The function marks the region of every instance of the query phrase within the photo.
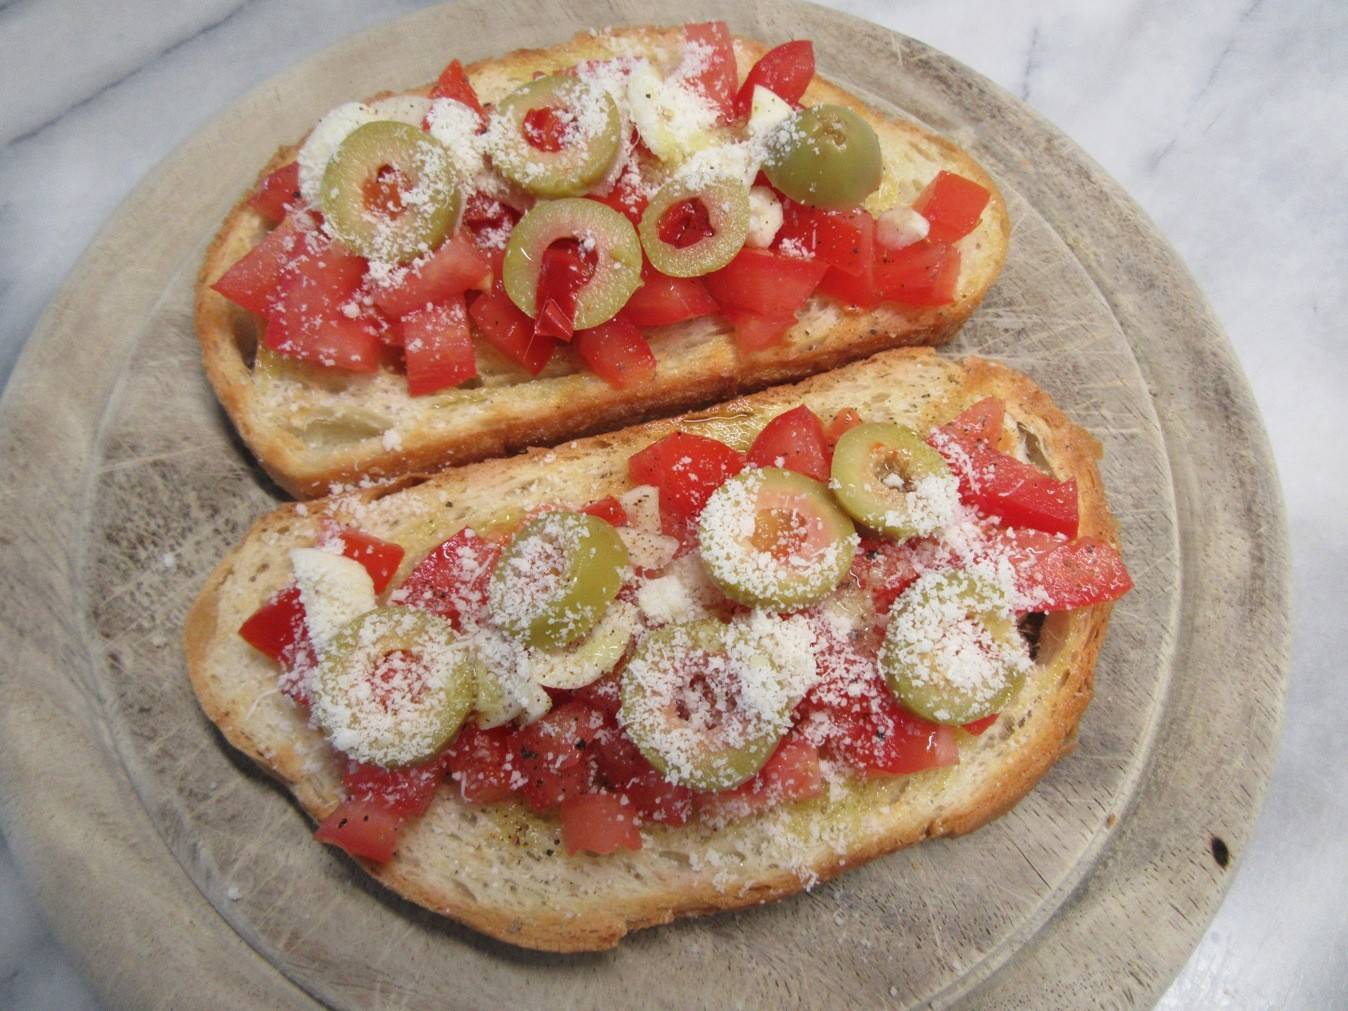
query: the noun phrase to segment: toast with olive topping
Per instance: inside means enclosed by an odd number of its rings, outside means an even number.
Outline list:
[[[819,207],[844,206],[865,194],[866,250],[872,252],[870,227],[887,213],[907,215],[886,233],[897,248],[906,242],[907,274],[893,282],[911,305],[871,296],[871,266],[846,268],[866,272],[858,294],[859,277],[843,272],[832,281],[814,276],[797,306],[764,306],[755,299],[780,297],[782,284],[765,284],[761,291],[712,287],[718,301],[697,317],[662,325],[623,326],[620,336],[590,337],[601,364],[594,365],[582,340],[556,342],[555,352],[536,358],[537,338],[511,331],[501,317],[523,304],[533,316],[536,272],[509,290],[514,300],[491,301],[491,277],[473,284],[488,291],[461,295],[432,312],[369,320],[380,303],[356,297],[332,309],[327,324],[333,333],[307,337],[319,345],[318,360],[339,365],[330,367],[272,352],[272,345],[294,348],[286,335],[273,339],[258,295],[252,312],[215,290],[229,271],[290,222],[277,226],[262,208],[297,195],[295,178],[282,172],[298,161],[301,180],[314,172],[302,143],[280,149],[260,175],[259,190],[231,210],[207,252],[199,275],[195,320],[207,374],[229,417],[264,468],[290,493],[304,498],[331,493],[343,486],[425,472],[613,428],[821,372],[891,347],[944,344],[976,307],[996,278],[1006,253],[1010,228],[1004,202],[989,174],[954,143],[904,119],[882,113],[826,79],[814,75],[800,99],[807,109],[831,108],[830,119],[812,130],[872,129],[878,146],[861,172],[875,171],[860,191],[836,193],[830,179],[842,169],[828,167],[821,181],[785,158],[771,179],[778,190],[806,186]],[[478,239],[496,225],[481,225],[475,192],[425,211],[436,190],[436,166],[416,158],[421,106],[406,97],[444,94],[429,86],[371,101],[380,117],[403,120],[369,125],[319,177],[330,192],[344,186],[368,202],[386,201],[409,226],[438,232],[454,214],[476,223]],[[690,28],[635,28],[585,34],[545,50],[522,50],[459,70],[463,101],[501,110],[508,99],[535,103],[528,113],[547,112],[567,77],[589,61],[640,60],[671,75],[687,63]],[[938,178],[957,178],[979,196],[964,233],[942,245],[915,237],[929,226],[911,207]],[[785,198],[764,186],[758,175],[750,206],[740,194],[732,200],[737,216],[752,208],[754,229],[770,211],[767,237],[775,246],[753,252],[789,269],[820,260],[818,230],[809,224],[808,242],[771,237]],[[395,251],[402,248],[394,238],[366,235],[347,202],[325,206],[327,227],[358,246],[365,240]],[[735,86],[740,87],[767,47],[726,34],[725,45],[733,48]],[[709,299],[703,276],[660,278],[670,299]],[[606,179],[589,187],[591,214],[624,221],[621,214],[608,214],[620,186]],[[493,193],[518,213],[534,200],[515,180],[496,178]],[[663,268],[675,273],[703,270],[679,245],[666,243]],[[674,170],[659,162],[652,171],[677,175],[692,164],[720,172],[715,158],[701,149]],[[582,297],[564,327],[588,325],[614,308],[586,306]],[[424,367],[413,363],[410,348],[425,349],[433,339],[455,343]],[[668,103],[642,119],[628,109],[622,115],[643,122],[677,122],[684,108]],[[642,255],[634,233],[624,239],[630,283]],[[563,81],[544,97],[521,95],[540,74],[545,82]],[[788,105],[760,87],[753,92],[780,115],[790,115]],[[310,136],[342,129],[341,108],[321,122]],[[668,318],[669,302],[629,318],[645,320]],[[654,224],[640,230],[647,249],[659,241]],[[536,184],[540,196],[556,192],[556,175]],[[336,268],[324,261],[328,276],[304,280],[318,291]],[[567,163],[583,180],[594,171],[574,159]],[[387,181],[415,177],[416,186],[403,192]],[[541,179],[542,169],[512,172],[518,180]],[[485,339],[483,326],[493,317],[499,341]],[[847,247],[832,256],[849,256],[850,232],[833,239]],[[348,337],[364,342],[356,352],[338,345]],[[678,211],[680,191],[666,194],[665,203]],[[712,142],[700,135],[684,141],[691,147]],[[454,158],[465,140],[446,144]],[[933,297],[928,283],[941,285],[944,294]],[[526,119],[519,120],[531,129],[547,121]],[[307,323],[291,321],[290,337]],[[688,219],[687,227],[719,228]],[[714,211],[719,197],[705,189]],[[545,156],[523,144],[524,155]],[[658,162],[643,146],[639,156]]]
[[[1044,619],[1013,694],[997,698],[998,715],[949,738],[958,749],[958,764],[907,775],[840,776],[821,793],[735,818],[698,817],[678,826],[650,821],[640,827],[645,846],[599,856],[567,853],[555,815],[534,813],[514,798],[483,806],[464,802],[452,779],[436,790],[424,815],[405,824],[388,862],[361,861],[364,869],[395,892],[496,938],[527,947],[560,952],[614,947],[626,933],[683,916],[747,906],[792,894],[868,860],[927,838],[969,832],[1011,808],[1074,743],[1076,726],[1091,696],[1093,672],[1112,604],[1078,600]],[[284,588],[303,551],[345,527],[402,547],[396,573],[387,564],[375,584],[388,603],[408,602],[409,577],[450,537],[468,527],[483,530],[551,508],[573,509],[632,490],[632,457],[675,432],[694,433],[743,449],[770,419],[803,405],[823,419],[856,412],[863,418],[928,434],[991,397],[1006,407],[991,438],[996,449],[1074,489],[1075,533],[1117,558],[1116,533],[1095,463],[1100,447],[1024,375],[985,360],[949,361],[926,349],[899,349],[797,383],[747,396],[709,409],[517,456],[452,468],[397,488],[356,491],[305,505],[286,505],[263,517],[211,575],[187,618],[185,646],[190,678],[204,710],[230,742],[284,784],[315,820],[326,820],[344,804],[344,762],[302,708],[277,690],[277,666],[241,638],[241,625]],[[1096,599],[1105,600],[1126,589],[1127,579]],[[368,583],[362,611],[376,604]]]

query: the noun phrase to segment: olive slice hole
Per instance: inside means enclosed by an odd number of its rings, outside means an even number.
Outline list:
[[[394,219],[400,216],[405,209],[403,195],[412,189],[413,183],[407,175],[391,164],[383,164],[368,176],[362,185],[362,196],[365,208],[368,212]]]
[[[662,241],[679,249],[685,249],[716,235],[707,206],[698,196],[674,203],[662,216],[659,223],[659,234]]]
[[[530,109],[523,118],[521,125],[521,134],[531,147],[537,150],[552,153],[560,151],[566,146],[571,123],[574,117],[570,111],[559,105],[544,105]]]
[[[427,688],[427,673],[423,659],[413,651],[401,649],[385,652],[376,661],[370,675],[371,688],[376,702],[387,712],[393,710],[395,701],[402,697],[415,704],[420,701]]]
[[[819,522],[816,516],[786,507],[771,507],[755,511],[754,529],[750,541],[755,549],[771,554],[775,559],[784,560],[793,557],[809,557],[816,553]]]

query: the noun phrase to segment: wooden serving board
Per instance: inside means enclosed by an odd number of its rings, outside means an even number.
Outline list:
[[[1134,204],[1069,141],[996,86],[921,44],[844,15],[786,0],[735,5],[696,1],[674,10],[651,0],[577,0],[547,9],[523,0],[473,0],[417,13],[343,43],[255,90],[158,167],[98,238],[43,319],[0,405],[0,484],[6,520],[0,567],[4,669],[0,676],[0,797],[6,832],[54,926],[111,1004],[123,1006],[314,1007],[775,1007],[948,1005],[987,1007],[1147,1004],[1168,984],[1211,918],[1250,833],[1278,739],[1288,644],[1287,553],[1280,499],[1264,434],[1230,346],[1183,265]],[[1015,811],[970,837],[915,846],[787,902],[643,931],[602,956],[541,956],[490,941],[385,894],[338,854],[309,841],[310,825],[284,795],[232,752],[199,712],[186,679],[178,634],[186,608],[215,561],[278,496],[238,443],[202,376],[191,321],[192,280],[206,240],[268,155],[337,102],[434,78],[447,52],[469,59],[557,41],[587,27],[725,16],[736,31],[768,41],[814,39],[821,72],[956,138],[988,166],[1005,191],[1016,228],[1004,275],[948,354],[989,354],[1029,373],[1105,444],[1104,473],[1137,587],[1117,608],[1077,747]]]

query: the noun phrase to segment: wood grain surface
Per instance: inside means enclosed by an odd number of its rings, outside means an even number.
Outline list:
[[[0,571],[6,665],[0,673],[0,809],[7,834],[54,926],[111,1005],[121,1006],[335,1007],[638,1006],[1113,1006],[1150,1004],[1182,963],[1219,903],[1232,868],[1215,860],[1216,841],[1238,860],[1258,809],[1278,736],[1287,653],[1287,560],[1281,507],[1264,435],[1230,348],[1184,267],[1135,206],[1072,144],[1004,92],[938,53],[876,26],[801,3],[684,4],[678,19],[725,15],[736,31],[766,40],[813,38],[821,72],[956,138],[989,167],[1009,200],[1015,231],[1004,276],[950,351],[994,356],[1030,374],[1105,444],[1103,470],[1137,588],[1116,609],[1078,746],[1015,811],[972,836],[901,851],[794,900],[641,932],[612,953],[583,957],[534,954],[489,941],[387,895],[334,852],[309,841],[310,827],[286,797],[229,750],[198,710],[185,677],[177,632],[192,596],[217,559],[279,495],[239,446],[202,377],[191,327],[191,282],[206,238],[270,152],[341,100],[432,78],[449,53],[469,59],[556,41],[583,27],[671,20],[657,3],[590,0],[541,7],[518,0],[479,0],[420,12],[342,44],[254,91],[157,168],[100,236],[42,321],[0,406],[0,493],[8,520]]]

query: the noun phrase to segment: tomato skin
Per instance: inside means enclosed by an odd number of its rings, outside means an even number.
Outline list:
[[[957,174],[941,170],[924,189],[911,206],[927,219],[930,225],[928,238],[936,242],[953,243],[974,230],[991,196],[988,190],[976,183]]]
[[[997,516],[1006,526],[1023,527],[1075,537],[1079,526],[1078,493],[1075,478],[1062,482],[1011,456],[999,452],[981,441],[964,446],[938,435],[929,440],[946,461],[958,480],[961,499],[988,515]]]
[[[725,267],[706,276],[707,290],[724,310],[738,310],[760,316],[777,317],[794,314],[812,294],[828,269],[828,265],[819,260],[785,256],[771,250],[746,247]]]
[[[391,859],[396,849],[398,833],[404,818],[368,801],[348,800],[320,823],[314,833],[314,839],[341,848],[351,856],[370,860],[377,863],[384,863]]]
[[[540,308],[535,324],[535,334],[570,342],[574,333],[576,295],[593,274],[593,264],[587,264],[577,250],[570,246],[555,244],[544,250],[536,291],[536,303]]]
[[[343,311],[343,306],[351,303],[365,273],[366,263],[363,258],[344,253],[331,243],[293,261],[284,270],[273,301],[268,310],[264,341],[269,348],[277,353],[325,366],[356,372],[370,372],[378,369],[382,344],[376,319],[360,309],[353,318]]]
[[[851,407],[842,409],[836,413],[825,431],[825,436],[829,447],[830,453],[842,435],[852,428],[862,424],[863,420],[860,414]]]
[[[415,397],[458,386],[477,375],[476,360],[463,299],[456,296],[440,303],[427,306],[404,317],[402,321],[403,344],[408,392]]]
[[[702,23],[691,23],[684,26],[686,42],[708,47],[710,51],[703,70],[693,78],[693,83],[718,111],[718,119],[722,122],[730,122],[734,117],[738,75],[732,39],[727,24],[721,20]]]
[[[695,520],[712,493],[727,479],[744,468],[744,456],[717,440],[684,432],[674,432],[633,455],[629,460],[629,474],[634,484],[649,484],[659,488],[662,523],[667,533],[684,532],[684,522]]]
[[[818,749],[801,734],[793,732],[785,736],[763,768],[749,781],[734,789],[695,795],[695,809],[703,816],[713,820],[724,820],[742,817],[785,803],[820,795],[823,791],[823,778]]]
[[[1020,529],[998,531],[999,545],[993,549],[1006,552],[1016,573],[1018,592],[1033,602],[1033,610],[1047,612],[1075,609],[1117,599],[1132,589],[1133,583],[1120,554],[1114,546],[1097,537],[1081,537],[1068,541],[1041,531]]]
[[[638,851],[642,846],[642,838],[636,823],[636,813],[632,805],[624,798],[602,793],[592,793],[568,798],[560,803],[561,836],[564,849],[571,856],[583,851],[599,855],[607,855],[619,849]]]
[[[269,310],[288,264],[302,254],[305,249],[305,234],[293,220],[288,220],[271,230],[256,247],[233,264],[211,287],[220,294],[246,309],[264,316]]]
[[[392,814],[407,817],[420,817],[427,811],[439,785],[445,777],[446,770],[444,756],[439,756],[418,765],[389,769],[375,765],[349,761],[343,779],[345,791],[349,801],[367,802]]]
[[[453,535],[430,552],[419,562],[393,596],[393,602],[423,609],[448,619],[459,632],[466,617],[476,621],[485,617],[489,584],[492,572],[502,550],[501,545],[480,536],[468,528]]]
[[[784,241],[803,249],[832,268],[852,277],[861,277],[871,268],[875,255],[875,219],[862,208],[846,211],[828,211],[811,207],[783,198],[784,220],[773,245],[778,249]]]
[[[469,314],[479,333],[505,356],[533,375],[538,375],[551,359],[557,342],[552,338],[536,334],[533,320],[517,308],[498,282],[491,292],[475,299],[469,308]]]
[[[975,736],[980,736],[995,723],[999,715],[994,713],[988,716],[964,725],[960,728],[966,732]]]
[[[614,496],[607,496],[589,503],[580,511],[600,518],[614,526],[622,526],[628,524],[628,517],[624,508]]]
[[[286,217],[288,206],[300,198],[299,183],[299,167],[297,162],[289,162],[268,174],[249,197],[248,203],[271,224],[278,224]]]
[[[577,332],[573,342],[576,352],[589,369],[614,388],[626,388],[649,380],[656,371],[657,363],[654,353],[640,329],[629,321],[619,316],[590,329]]]
[[[738,119],[747,119],[751,111],[754,86],[763,86],[794,106],[798,105],[815,72],[815,60],[812,42],[805,40],[794,40],[779,45],[765,53],[751,69],[735,98],[735,114]]]
[[[400,318],[425,308],[428,304],[440,302],[459,296],[470,289],[484,285],[491,270],[489,262],[466,233],[460,232],[447,239],[427,258],[401,272],[401,277],[392,285],[370,285],[370,291],[376,306],[390,318]]]
[[[342,554],[346,557],[359,562],[363,565],[371,577],[375,593],[380,595],[386,589],[406,553],[400,545],[380,539],[354,529],[340,531],[338,536],[343,545]]]
[[[514,793],[517,759],[513,743],[513,732],[507,725],[483,730],[471,722],[464,725],[447,750],[444,761],[449,773],[458,785],[462,797],[466,802],[483,804],[503,801]]]
[[[782,467],[823,482],[829,481],[831,453],[821,420],[804,404],[773,418],[756,437],[747,454],[747,463],[761,467]]]
[[[304,623],[305,615],[298,586],[292,583],[272,596],[239,627],[239,633],[249,644],[275,661],[281,662],[286,653],[301,635],[307,635]]]
[[[951,421],[937,429],[961,446],[970,446],[982,442],[995,447],[1003,431],[1005,411],[1004,403],[996,398],[989,397],[978,401]]]
[[[643,269],[643,283],[631,296],[619,315],[632,324],[643,327],[667,325],[715,313],[719,307],[700,278],[676,278],[665,275],[648,266]]]
[[[650,199],[641,183],[639,174],[628,171],[621,174],[608,194],[602,196],[590,194],[590,198],[598,201],[625,215],[635,226],[639,226],[641,218]]]
[[[430,98],[449,98],[464,104],[476,112],[480,122],[485,123],[486,117],[485,111],[459,59],[454,59],[442,71],[430,93]]]
[[[574,700],[555,707],[540,719],[519,731],[515,738],[520,768],[526,780],[521,789],[524,800],[536,811],[550,810],[567,799],[588,792],[593,782],[595,769],[594,744],[604,726],[604,715],[581,702]]]
[[[917,307],[933,307],[949,304],[956,297],[961,261],[959,249],[927,239],[895,251],[877,244],[873,270],[877,290],[882,298]]]

